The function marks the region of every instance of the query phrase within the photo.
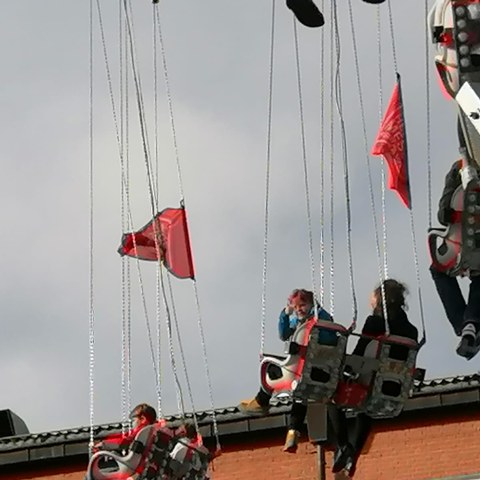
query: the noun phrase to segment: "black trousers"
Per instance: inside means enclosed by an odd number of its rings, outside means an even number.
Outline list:
[[[336,440],[336,446],[337,450],[349,444],[353,449],[355,457],[354,460],[357,460],[367,440],[371,430],[372,424],[372,419],[363,413],[358,414],[357,417],[347,418],[343,410],[333,405],[329,405],[328,411],[329,419],[333,428]]]
[[[445,310],[447,317],[455,332],[460,337],[463,326],[467,323],[472,323],[476,326],[477,332],[480,331],[480,276],[472,276],[469,290],[468,301],[466,302],[461,291],[457,278],[450,276],[443,272],[437,270],[431,265],[430,271],[440,298]]]
[[[307,410],[307,406],[302,403],[298,402],[293,402],[292,405],[290,415],[289,429],[300,431],[305,421]],[[260,405],[265,407],[268,406],[271,398],[272,397],[261,388],[255,398]]]

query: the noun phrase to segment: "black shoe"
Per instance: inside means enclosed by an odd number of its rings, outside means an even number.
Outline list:
[[[287,0],[287,7],[292,10],[296,17],[299,22],[308,27],[319,27],[325,24],[324,17],[315,4],[312,0]]]
[[[456,353],[461,356],[469,360],[473,358],[477,354],[480,349],[479,338],[477,334],[475,325],[472,323],[467,323],[463,328],[459,345],[457,346]]]
[[[348,467],[354,466],[354,452],[353,448],[350,444],[346,444],[346,445],[337,449],[334,456],[334,460],[332,468],[332,473],[337,473]]]
[[[366,3],[373,4],[379,4],[384,3],[385,0],[362,0]]]

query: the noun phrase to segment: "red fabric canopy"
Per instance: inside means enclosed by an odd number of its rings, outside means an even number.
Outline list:
[[[185,208],[166,208],[155,216],[150,222],[137,232],[124,234],[118,251],[122,256],[126,255],[144,260],[156,261],[162,260],[169,271],[179,278],[194,278],[194,270],[186,218]]]
[[[388,106],[381,124],[371,151],[372,155],[382,155],[387,163],[389,172],[388,179],[388,188],[396,191],[407,208],[411,209],[411,198],[408,171],[408,165],[406,135],[401,90],[400,77],[397,73],[397,81]]]

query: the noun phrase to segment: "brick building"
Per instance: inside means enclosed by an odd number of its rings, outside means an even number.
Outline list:
[[[415,480],[432,479],[455,480],[480,479],[480,374],[425,381],[417,385],[401,416],[395,419],[376,422],[371,436],[358,465],[355,480]],[[214,461],[213,480],[273,479],[278,480],[331,480],[332,452],[328,445],[314,445],[308,441],[306,431],[296,454],[286,454],[281,451],[288,418],[289,405],[285,403],[274,406],[268,416],[257,418],[246,418],[235,408],[217,409],[216,413],[223,451],[223,455]],[[88,427],[35,434],[27,434],[0,438],[0,480],[83,480],[87,463]],[[199,421],[207,444],[212,435],[212,420],[207,412],[199,413]],[[96,433],[97,437],[109,434],[120,429],[120,423],[98,426]],[[168,421],[174,425],[179,422],[179,417],[169,417]]]

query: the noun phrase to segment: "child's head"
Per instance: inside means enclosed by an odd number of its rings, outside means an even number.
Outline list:
[[[295,289],[290,295],[288,299],[289,305],[294,309],[296,316],[300,319],[305,318],[310,312],[313,306],[314,302],[314,297],[313,292],[307,290],[301,289]]]
[[[130,417],[133,421],[135,427],[142,424],[152,424],[156,422],[157,418],[156,412],[154,408],[146,403],[143,403],[136,406],[132,411]]]
[[[393,279],[388,279],[383,282],[383,285],[387,309],[398,309],[406,307],[405,296],[409,293],[406,285]],[[380,284],[372,293],[371,304],[374,313],[378,315],[383,315],[382,290]]]

